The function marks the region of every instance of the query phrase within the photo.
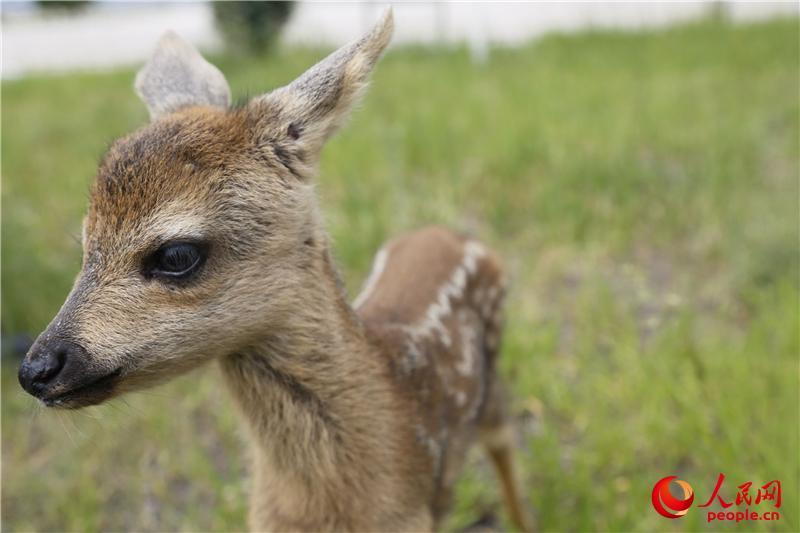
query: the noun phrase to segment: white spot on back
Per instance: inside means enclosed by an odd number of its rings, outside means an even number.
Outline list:
[[[409,332],[410,336],[406,343],[406,356],[402,359],[400,363],[407,374],[418,368],[426,365],[427,361],[422,351],[420,350],[415,338],[413,337],[413,333]]]
[[[455,399],[456,403],[459,407],[463,407],[466,403],[466,394],[462,391],[457,391],[455,395]]]
[[[469,323],[466,313],[459,316],[460,335],[462,346],[462,358],[455,365],[456,370],[463,376],[469,376],[474,374],[475,370],[477,356],[476,352],[477,344],[477,333],[473,325]]]
[[[448,347],[452,344],[449,332],[442,320],[452,314],[452,301],[464,294],[469,276],[477,270],[477,260],[485,254],[485,248],[480,244],[473,241],[468,241],[464,248],[465,253],[461,263],[453,272],[445,284],[441,286],[434,301],[425,312],[424,321],[412,329],[412,335],[415,339],[429,337],[434,331],[438,333],[443,344]]]
[[[442,445],[447,436],[447,432],[446,428],[442,428],[438,439],[435,438],[429,435],[423,426],[416,426],[416,437],[419,442],[424,445],[433,463],[433,469],[435,473],[439,474],[442,467]]]
[[[353,302],[353,307],[358,308],[364,304],[374,290],[375,287],[386,266],[388,258],[388,250],[384,248],[378,251],[374,260],[372,269],[360,293]]]

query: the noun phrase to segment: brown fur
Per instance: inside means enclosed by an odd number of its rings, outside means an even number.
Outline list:
[[[388,242],[356,309],[349,305],[331,257],[329,240],[321,225],[311,182],[323,143],[342,122],[366,84],[367,75],[388,42],[392,23],[388,14],[372,33],[329,57],[292,84],[232,110],[225,107],[227,92],[211,69],[173,35],[137,81],[155,121],[113,145],[100,165],[85,222],[83,268],[64,306],[27,357],[35,360],[57,339],[67,339],[86,350],[81,372],[58,377],[40,398],[50,406],[76,408],[158,383],[215,359],[248,425],[254,458],[250,520],[253,530],[296,530],[419,531],[436,529],[448,506],[450,494],[469,445],[480,433],[500,473],[512,516],[519,528],[527,526],[511,468],[509,430],[495,367],[499,341],[504,283],[499,260],[483,246],[442,228],[428,228]],[[208,243],[208,260],[191,283],[168,284],[142,276],[142,261],[162,244],[187,237]],[[161,66],[184,64],[175,86]],[[82,388],[89,380],[110,375],[102,387]],[[204,75],[214,79],[214,91],[191,89],[204,86]]]

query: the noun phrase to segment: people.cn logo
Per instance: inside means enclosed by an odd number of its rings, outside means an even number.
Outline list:
[[[692,487],[686,482],[677,478],[677,476],[667,476],[657,482],[654,487],[652,493],[652,503],[656,511],[663,516],[672,519],[678,518],[686,514],[694,499],[694,493]],[[682,492],[682,498],[677,498],[671,493],[670,486],[673,481],[679,487]]]

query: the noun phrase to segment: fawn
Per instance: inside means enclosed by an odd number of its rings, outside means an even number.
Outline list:
[[[248,427],[253,453],[253,483],[249,521],[253,530],[294,530],[423,531],[437,528],[447,508],[451,490],[472,439],[480,437],[498,471],[512,521],[521,529],[529,527],[513,472],[511,431],[495,366],[500,338],[504,276],[496,256],[483,245],[436,226],[390,240],[378,254],[363,291],[351,308],[331,256],[330,242],[321,224],[312,182],[323,144],[341,124],[365,88],[369,74],[390,40],[394,25],[389,10],[373,30],[359,40],[335,52],[287,86],[231,107],[228,84],[220,71],[173,33],[162,37],[152,58],[137,75],[136,88],[152,115],[150,124],[113,144],[100,163],[83,226],[83,267],[63,307],[30,349],[18,373],[23,388],[49,407],[75,409],[165,381],[214,358]]]

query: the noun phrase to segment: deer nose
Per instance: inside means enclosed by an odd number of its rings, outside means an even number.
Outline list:
[[[83,349],[73,343],[61,340],[54,343],[35,346],[25,359],[20,367],[18,376],[20,384],[29,393],[38,397],[46,390],[47,386],[54,382],[63,369],[68,359],[79,356],[83,353]]]

